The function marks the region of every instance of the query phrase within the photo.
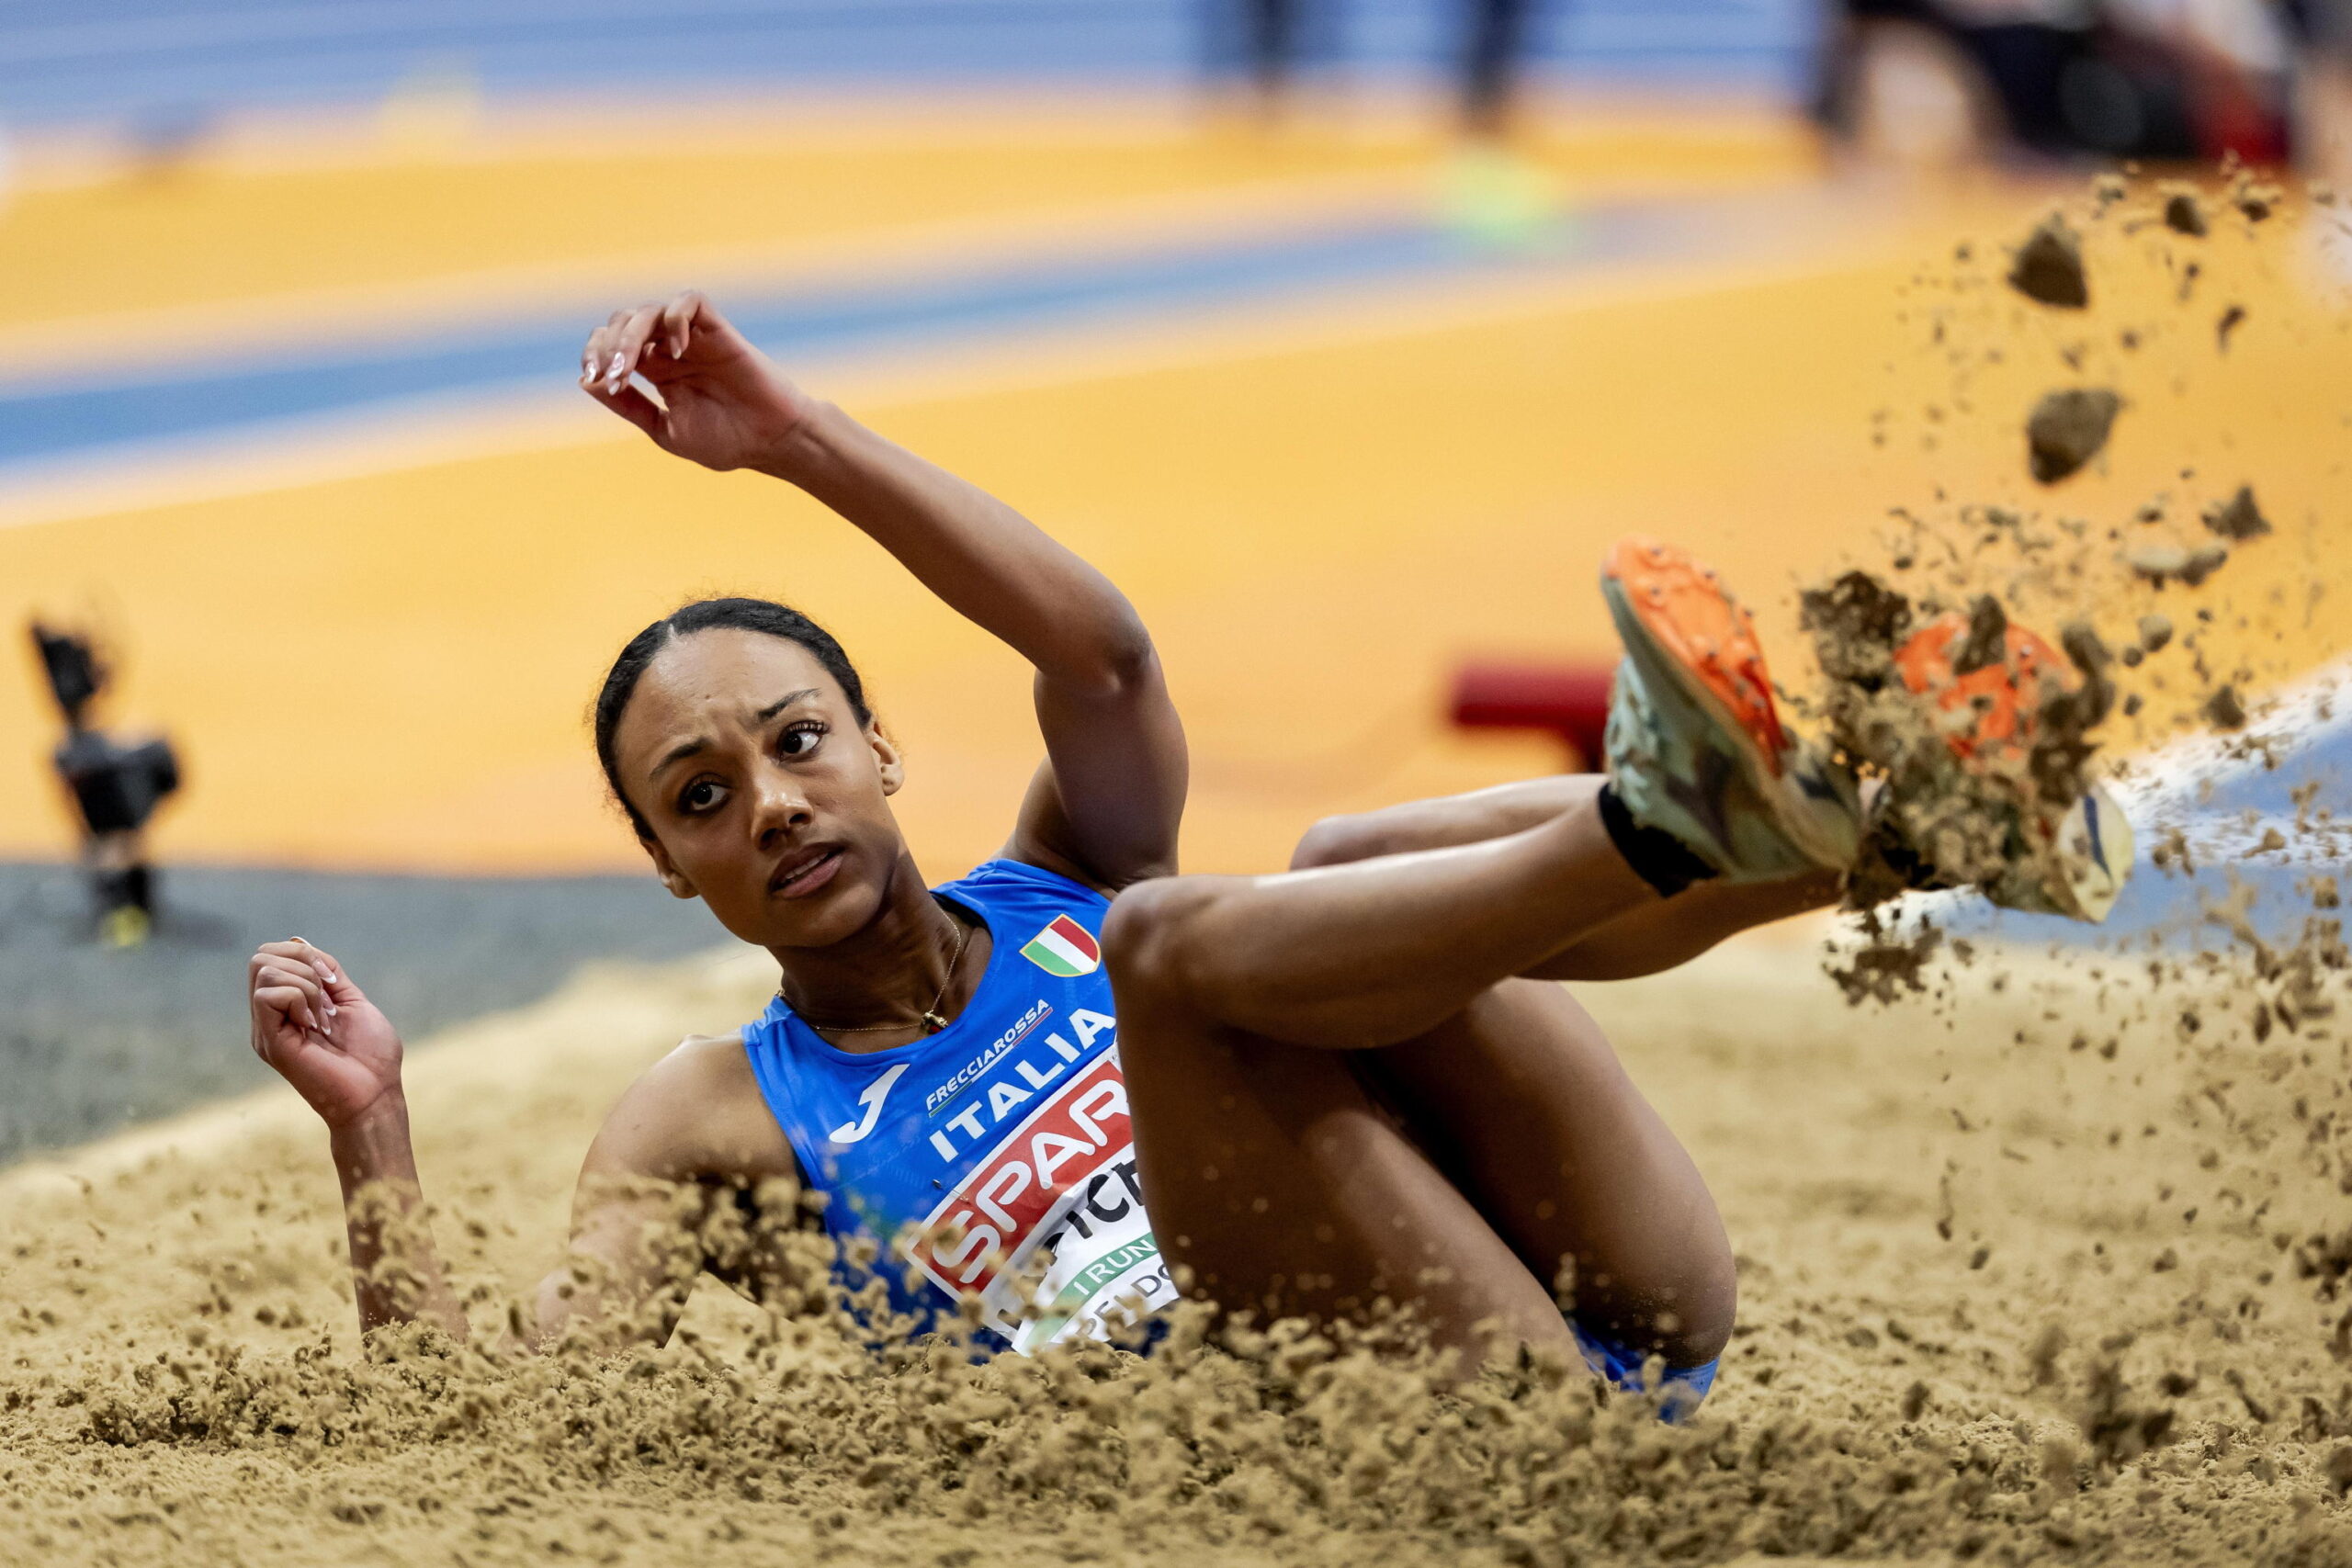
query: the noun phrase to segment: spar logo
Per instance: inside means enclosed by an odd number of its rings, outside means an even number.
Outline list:
[[[1060,914],[1020,950],[1022,956],[1051,975],[1065,978],[1075,978],[1094,973],[1100,965],[1100,949],[1095,938],[1068,914]]]
[[[1093,1191],[1094,1178],[1111,1174],[1114,1187],[1125,1185],[1113,1169],[1132,1148],[1126,1093],[1115,1059],[1106,1052],[1003,1137],[923,1222],[910,1258],[934,1283],[952,1295],[966,1290],[985,1293],[1005,1269],[1024,1262],[1051,1221],[1062,1218]]]

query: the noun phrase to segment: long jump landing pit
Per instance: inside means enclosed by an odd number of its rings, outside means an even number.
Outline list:
[[[2352,1550],[2352,1403],[2320,1236],[2343,1215],[2309,1112],[2343,1113],[2345,1045],[2321,1023],[2282,1045],[2223,1044],[2228,1011],[2266,988],[2249,969],[2171,986],[2131,1018],[2086,968],[2016,960],[1962,976],[1936,1010],[1852,1010],[1800,955],[1735,948],[1660,981],[1582,988],[1635,1074],[1699,1156],[1739,1252],[1743,1312],[1717,1392],[1690,1425],[1669,1430],[1631,1402],[1605,1407],[1580,1373],[1554,1389],[1510,1378],[1441,1399],[1397,1370],[1296,1348],[1254,1368],[1224,1358],[965,1362],[848,1356],[705,1282],[668,1349],[502,1370],[415,1350],[368,1364],[355,1344],[334,1182],[309,1114],[282,1093],[259,1096],[6,1177],[0,1224],[0,1560],[136,1564],[616,1562],[1157,1562],[1205,1554],[1241,1563],[1868,1561],[2341,1562]],[[773,977],[755,954],[589,977],[536,1011],[465,1029],[413,1057],[412,1099],[439,1234],[483,1328],[550,1263],[579,1153],[619,1087],[684,1032],[727,1027],[759,1006]],[[2200,1045],[2183,1047],[2183,1017],[2202,1013]]]

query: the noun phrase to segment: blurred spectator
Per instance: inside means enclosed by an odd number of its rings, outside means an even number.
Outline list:
[[[1538,248],[1559,241],[1566,220],[1557,179],[1539,162],[1508,144],[1537,0],[1466,0],[1457,111],[1464,142],[1448,167],[1441,204],[1444,220],[1457,235],[1480,247],[1513,250]]]
[[[1207,69],[1213,81],[1239,80],[1247,85],[1261,112],[1278,113],[1308,61],[1335,53],[1339,0],[1209,0],[1205,9]],[[1475,137],[1493,141],[1507,129],[1521,76],[1536,0],[1465,0],[1458,45],[1457,108],[1463,129]]]
[[[2305,49],[2297,73],[2296,135],[2298,158],[2311,175],[2342,187],[2352,181],[2352,0],[2301,0],[2288,10]]]
[[[2231,152],[2252,163],[2276,163],[2289,154],[2291,52],[2285,17],[2264,0],[1847,0],[1826,33],[1816,100],[1820,117],[1831,131],[1868,153],[1889,153],[1901,160],[2016,150],[2037,154],[2161,159],[2215,158]]]
[[[1534,5],[1532,0],[1468,0],[1460,106],[1464,129],[1473,135],[1493,140],[1506,130],[1516,94]]]
[[[1238,75],[1246,80],[1260,111],[1270,117],[1280,110],[1295,81],[1305,56],[1309,7],[1306,0],[1210,0],[1206,9],[1209,72],[1214,80]]]

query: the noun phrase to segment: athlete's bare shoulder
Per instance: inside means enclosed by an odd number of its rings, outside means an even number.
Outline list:
[[[686,1036],[662,1061],[666,1062],[681,1058],[690,1058],[697,1062],[715,1064],[722,1062],[741,1072],[750,1082],[751,1071],[741,1029],[718,1034],[694,1034]]]
[[[760,1091],[738,1032],[724,1034],[690,1036],[651,1066],[624,1092],[597,1135],[587,1164],[603,1171],[677,1180],[755,1180],[795,1174],[797,1167],[790,1146]]]

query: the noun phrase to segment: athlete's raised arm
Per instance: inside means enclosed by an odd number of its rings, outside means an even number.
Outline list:
[[[1008,852],[1110,890],[1173,870],[1187,767],[1183,737],[1148,635],[1130,604],[1102,575],[1003,503],[865,428],[837,408],[803,393],[696,292],[615,315],[591,336],[583,354],[582,387],[670,452],[717,469],[752,468],[797,485],[874,538],[945,603],[1020,652],[1036,670],[1035,703],[1048,758],[1031,788]],[[642,376],[660,400],[633,385]]]
[[[643,1075],[616,1106],[586,1157],[575,1199],[571,1244],[566,1258],[541,1284],[523,1321],[510,1321],[510,1336],[533,1349],[558,1338],[575,1322],[593,1319],[621,1337],[664,1340],[705,1258],[695,1234],[706,1179],[721,1173],[740,1184],[793,1173],[790,1150],[759,1105],[741,1048],[707,1049],[719,1042],[690,1042]],[[297,1089],[326,1123],[343,1195],[361,1332],[401,1322],[430,1322],[461,1341],[469,1337],[468,1317],[447,1282],[430,1233],[411,1138],[399,1033],[332,956],[300,938],[262,946],[248,964],[254,1050]],[[731,1072],[746,1084],[720,1082]]]

